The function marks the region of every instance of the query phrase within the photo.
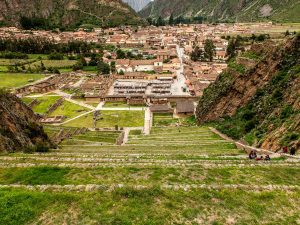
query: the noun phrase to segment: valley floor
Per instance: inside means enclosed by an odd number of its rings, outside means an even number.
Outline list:
[[[213,133],[206,127],[154,127],[149,136],[144,136],[136,131],[130,131],[128,143],[122,146],[115,146],[112,139],[119,134],[112,133],[102,137],[89,132],[62,143],[59,149],[43,154],[23,154],[17,153],[0,156],[0,220],[2,224],[299,224],[300,220],[298,204],[300,204],[300,165],[298,161],[282,158],[274,158],[269,162],[248,161],[246,154],[237,149],[234,144],[224,140]]]

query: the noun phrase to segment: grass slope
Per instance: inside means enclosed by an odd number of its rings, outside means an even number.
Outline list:
[[[40,74],[30,74],[12,73],[0,73],[0,80],[1,80],[0,84],[0,88],[14,88],[23,86],[31,83],[28,81],[35,81],[44,78],[44,75]]]

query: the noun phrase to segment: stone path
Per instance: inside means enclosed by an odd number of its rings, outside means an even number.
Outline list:
[[[74,104],[76,104],[83,107],[87,108],[91,110],[95,110],[96,108],[90,105],[86,104],[83,102],[77,101],[73,99],[67,98],[65,98],[65,100],[70,102]]]
[[[95,111],[93,109],[92,111],[86,112],[75,117],[65,121],[65,122],[57,124],[52,124],[55,126],[60,126],[68,123],[79,118],[89,114]]]
[[[231,142],[235,143],[238,148],[247,151],[251,151],[253,150],[259,153],[264,154],[277,155],[277,157],[279,156],[283,156],[292,158],[296,159],[300,159],[300,156],[293,156],[289,154],[279,153],[275,153],[271,151],[264,149],[253,147],[242,143],[238,141],[236,141],[230,138],[224,134],[214,128],[210,127],[209,129],[213,132],[221,137],[226,140]]]
[[[144,128],[144,134],[146,135],[150,135],[151,128],[153,116],[152,112],[151,112],[149,107],[147,107],[145,111],[145,115]]]

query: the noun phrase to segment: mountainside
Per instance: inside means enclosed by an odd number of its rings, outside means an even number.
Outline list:
[[[137,14],[126,4],[119,0],[0,0],[0,24],[5,25],[19,25],[23,22],[34,23],[52,28],[58,27],[61,28],[75,28],[84,24],[89,24],[101,26],[114,26],[122,24],[135,24],[141,22],[141,21]]]
[[[42,151],[42,150],[51,146],[51,144],[47,136],[44,132],[42,126],[37,124],[37,117],[30,108],[26,106],[23,102],[14,95],[5,92],[1,90],[0,95],[0,152],[8,152],[26,150],[37,150]]]
[[[157,17],[161,16],[165,18],[169,17],[173,13],[175,17],[181,16],[186,17],[203,17],[209,21],[232,21],[245,22],[269,20],[287,22],[300,22],[300,0],[224,0],[220,1],[200,0],[155,0],[142,10],[140,13],[143,17]]]
[[[141,10],[151,2],[151,0],[124,0],[122,1],[126,3],[130,6],[136,11],[137,11],[137,12]]]
[[[199,124],[210,121],[215,121],[218,129],[230,136],[236,139],[245,139],[248,143],[270,149],[276,150],[285,145],[300,144],[300,35],[288,40],[284,43],[277,45],[271,41],[267,41],[261,44],[254,44],[251,49],[236,60],[229,63],[229,68],[219,76],[215,83],[211,84],[204,92],[204,96],[200,99],[197,111],[197,119]]]

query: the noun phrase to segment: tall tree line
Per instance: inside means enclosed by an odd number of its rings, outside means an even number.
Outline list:
[[[15,52],[20,52],[28,54],[49,54],[53,52],[67,53],[71,53],[84,54],[88,53],[94,48],[101,48],[101,46],[81,41],[71,41],[67,43],[56,43],[48,39],[42,38],[28,38],[24,39],[10,38],[0,38],[0,51]]]

